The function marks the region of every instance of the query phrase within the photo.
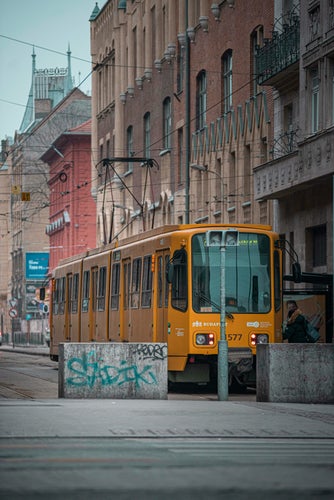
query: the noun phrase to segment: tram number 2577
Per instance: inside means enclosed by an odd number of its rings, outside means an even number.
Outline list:
[[[242,338],[242,334],[240,333],[238,334],[228,334],[227,336],[227,340],[230,341],[240,341]]]

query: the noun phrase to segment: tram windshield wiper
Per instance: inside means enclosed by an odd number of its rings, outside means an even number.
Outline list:
[[[204,301],[208,303],[212,306],[219,312],[221,311],[221,307],[209,297],[202,292],[195,292],[195,296]],[[226,311],[225,310],[225,315],[231,319],[235,318],[234,317],[230,312]]]

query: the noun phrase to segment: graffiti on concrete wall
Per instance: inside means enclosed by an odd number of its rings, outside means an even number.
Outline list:
[[[139,344],[135,346],[134,354],[140,359],[144,359],[163,360],[167,358],[167,344]]]
[[[137,388],[143,385],[150,385],[157,384],[157,380],[154,369],[153,364],[133,363],[129,363],[125,360],[120,361],[119,365],[113,364],[106,364],[102,358],[96,360],[96,352],[93,350],[87,353],[84,352],[81,357],[71,357],[67,362],[67,368],[71,375],[65,379],[68,385],[79,387],[87,387],[92,388],[98,384],[102,386],[121,386],[125,384],[134,383]],[[136,348],[136,354],[141,356],[141,359],[150,359],[153,361],[165,359],[167,355],[167,351],[160,349],[145,349],[149,346],[139,344]]]

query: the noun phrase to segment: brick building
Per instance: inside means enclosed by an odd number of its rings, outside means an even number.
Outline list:
[[[50,258],[49,263],[49,273],[58,264],[59,260],[95,247],[96,243],[96,205],[90,193],[91,189],[91,119],[82,124],[64,132],[54,141],[52,145],[42,156],[41,160],[49,165],[49,183],[50,195],[49,222],[46,227],[46,233],[49,237]]]
[[[269,145],[272,139],[272,89],[262,89],[256,84],[255,65],[255,53],[263,39],[270,34],[274,17],[273,2],[253,1],[248,3],[245,17],[243,2],[227,0],[214,4],[207,0],[178,1],[174,0],[158,2],[147,0],[132,2],[110,0],[100,9],[96,6],[91,17],[91,51],[94,68],[92,83],[92,142],[95,153],[92,169],[98,168],[100,175],[93,184],[93,191],[97,199],[98,227],[98,243],[102,244],[107,240],[103,227],[111,227],[112,237],[120,237],[167,223],[236,222],[272,223],[271,201],[263,200],[254,201],[253,169],[269,159]],[[130,161],[120,162],[119,158],[149,158],[154,160],[152,167]],[[112,159],[109,163],[102,160],[107,158]]]

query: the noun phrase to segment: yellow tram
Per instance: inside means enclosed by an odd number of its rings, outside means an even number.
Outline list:
[[[250,385],[253,379],[257,344],[281,341],[282,309],[282,257],[278,242],[278,235],[271,230],[270,226],[258,225],[195,225],[164,226],[123,240],[118,244],[112,244],[60,261],[52,279],[50,318],[51,337],[50,352],[51,359],[58,360],[58,344],[65,342],[168,342],[168,369],[170,382],[206,383],[216,378],[218,341],[220,340],[221,266],[219,247],[207,245],[207,231],[236,230],[239,236],[239,246],[227,246],[225,250],[225,273],[226,319],[225,328],[228,344],[229,382],[235,381],[242,385]]]

